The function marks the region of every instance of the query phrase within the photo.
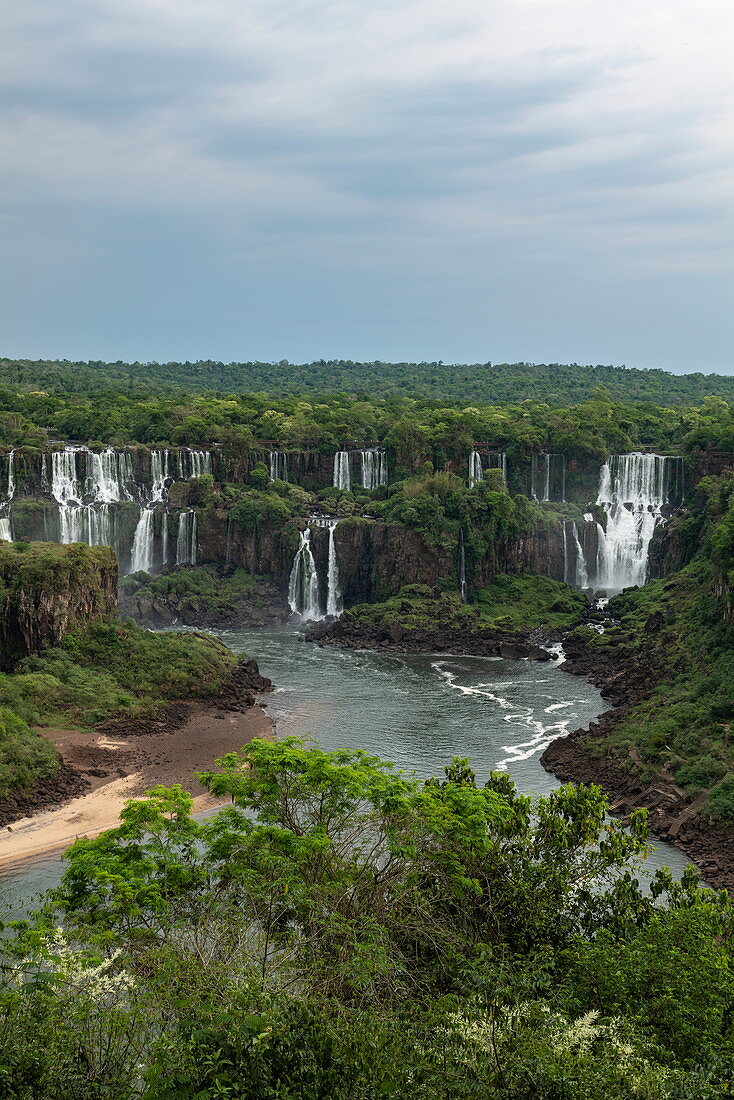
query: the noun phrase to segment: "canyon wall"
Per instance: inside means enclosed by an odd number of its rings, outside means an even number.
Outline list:
[[[113,552],[107,547],[66,546],[44,543],[0,543],[0,666],[5,670],[12,668],[19,660],[56,644],[66,632],[76,626],[114,613],[117,606],[117,565]]]

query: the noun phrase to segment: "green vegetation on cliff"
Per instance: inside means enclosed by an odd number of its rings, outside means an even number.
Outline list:
[[[150,578],[147,574],[133,575],[123,578],[119,588],[120,612],[145,622],[164,622],[170,625],[176,620],[186,624],[241,624],[265,615],[269,620],[283,618],[287,604],[274,587],[262,577],[249,573],[242,567],[219,567],[210,565],[179,569]]]
[[[527,631],[541,628],[545,630],[568,629],[575,625],[590,603],[585,595],[565,584],[546,577],[496,575],[491,585],[474,593],[473,601],[478,608],[483,620],[496,627]]]
[[[678,546],[677,556],[686,563],[670,576],[624,592],[608,604],[617,625],[600,636],[588,631],[584,641],[600,655],[621,653],[648,671],[646,683],[640,684],[646,697],[631,708],[601,747],[626,760],[632,751],[649,773],[664,767],[693,798],[705,795],[697,804],[698,811],[734,825],[734,742],[730,733],[734,715],[734,621],[731,603],[731,585],[734,578],[734,477],[708,478],[700,484],[688,514],[672,520],[664,540]]]
[[[4,706],[0,706],[0,800],[7,798],[10,794],[27,793],[37,783],[51,778],[58,769],[58,758],[53,745],[33,730],[16,713]]]
[[[203,777],[208,790],[234,804],[207,820],[192,817],[192,800],[182,789],[158,787],[122,811],[120,827],[71,847],[65,878],[40,912],[0,943],[0,1081],[7,1096],[23,1098],[146,1100],[227,1096],[250,1100],[400,1097],[493,1100],[678,1100],[729,1095],[734,1047],[734,912],[725,897],[698,888],[692,873],[679,885],[659,871],[648,894],[640,888],[629,866],[645,851],[645,813],[634,813],[628,829],[610,819],[598,788],[563,787],[538,800],[519,795],[505,773],[491,773],[482,786],[462,759],[425,784],[373,757],[345,750],[325,753],[287,738],[278,742],[254,741]]]
[[[131,623],[112,621],[94,623],[67,633],[58,646],[24,660],[13,674],[0,675],[0,705],[7,706],[30,723],[41,726],[92,727],[110,718],[152,715],[168,700],[217,695],[235,660],[234,654],[222,642],[210,636],[190,633],[155,634]]]
[[[382,635],[397,642],[410,640],[417,634],[435,634],[439,643],[441,638],[463,638],[468,646],[484,637],[491,638],[494,631],[516,632],[523,635],[540,628],[547,631],[575,627],[588,603],[587,597],[563,583],[540,577],[496,575],[492,584],[478,591],[471,603],[463,602],[458,593],[419,584],[404,586],[397,595],[382,602],[355,606],[345,611],[336,627],[340,633],[363,632],[367,635]]]
[[[88,589],[91,596],[102,595],[98,592],[100,576],[104,570],[116,571],[115,560],[109,548],[104,546],[90,547],[77,544],[67,545],[43,542],[19,542],[10,543],[0,540],[0,598],[6,593],[40,591],[49,594],[58,593],[62,594]]]

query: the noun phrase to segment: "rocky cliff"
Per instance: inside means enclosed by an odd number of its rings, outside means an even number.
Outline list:
[[[113,553],[108,547],[65,546],[43,543],[0,543],[0,666],[5,670],[12,668],[18,660],[56,644],[67,631],[73,627],[115,612],[117,605],[117,564]]]
[[[357,603],[380,601],[398,593],[404,585],[445,583],[458,588],[459,542],[448,540],[448,547],[432,545],[418,532],[401,524],[355,517],[341,520],[335,529],[334,537],[342,596],[347,607]],[[201,561],[220,566],[242,565],[250,574],[270,577],[282,593],[286,592],[302,523],[292,519],[279,526],[264,524],[253,530],[243,531],[229,521],[227,510],[213,509],[204,513],[199,536],[199,557]],[[499,540],[478,557],[469,544],[466,551],[466,567],[470,588],[486,586],[497,573],[532,573],[564,580],[564,549],[562,516],[546,517],[542,526],[518,538]],[[319,576],[324,578],[327,572],[329,531],[314,525],[311,542]]]

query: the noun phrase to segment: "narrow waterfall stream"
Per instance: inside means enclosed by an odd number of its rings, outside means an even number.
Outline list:
[[[335,545],[335,529],[338,521],[334,520],[328,523],[328,561],[326,613],[327,617],[337,617],[342,614],[343,604],[339,578],[339,571]]]
[[[469,485],[472,486],[483,479],[483,470],[481,456],[476,450],[472,450],[469,457],[469,464],[468,475]]]
[[[466,577],[466,560],[464,532],[463,527],[460,531],[458,558],[458,578],[459,590],[462,600],[466,602],[468,597],[468,589]]]
[[[287,453],[278,451],[272,451],[269,456],[270,464],[270,481],[279,480],[288,483],[288,472]]]
[[[179,523],[176,546],[176,565],[184,564],[195,565],[197,560],[197,536],[198,514],[193,510],[189,509],[181,512],[179,518]]]
[[[361,461],[361,483],[363,488],[371,491],[388,484],[387,458],[385,450],[375,449],[360,451]]]
[[[153,566],[154,512],[152,508],[142,506],[140,514],[140,518],[136,527],[133,540],[130,571],[134,573],[140,571],[150,572]]]
[[[289,579],[288,602],[292,612],[300,616],[303,621],[319,621],[324,617],[321,610],[318,575],[311,545],[311,529],[307,526],[300,536],[300,543],[295,555]]]
[[[340,490],[349,491],[351,487],[350,454],[348,451],[336,451],[334,458],[333,481],[333,486]]]
[[[312,516],[307,527],[301,534],[299,546],[294,556],[289,582],[288,600],[291,611],[300,617],[302,622],[319,621],[325,618],[338,618],[343,610],[343,605],[335,540],[335,531],[339,520],[334,517]],[[319,580],[318,571],[311,540],[313,527],[326,529],[328,533],[328,546],[325,584]]]

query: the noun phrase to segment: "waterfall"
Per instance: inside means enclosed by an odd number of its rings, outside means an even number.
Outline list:
[[[468,478],[470,487],[476,483],[482,481],[483,477],[483,471],[481,457],[477,450],[472,450],[469,459],[469,467]]]
[[[565,501],[566,495],[566,460],[564,454],[553,454],[546,452],[531,455],[531,497],[540,502],[548,502],[555,500]],[[553,464],[554,459],[558,461]]]
[[[373,490],[388,483],[386,456],[385,450],[371,449],[361,451],[361,481],[362,487],[368,490]]]
[[[7,496],[7,500],[10,501],[14,497],[15,491],[14,460],[14,450],[11,450],[8,455],[8,473]]]
[[[458,563],[458,572],[459,590],[462,600],[466,602],[468,597],[468,590],[466,578],[466,565],[465,546],[464,531],[462,527],[460,531]]]
[[[350,465],[350,456],[348,451],[336,451],[334,459],[333,482],[333,486],[341,490],[349,491],[351,486]]]
[[[0,517],[0,540],[11,542],[13,541],[12,536],[10,518],[9,512],[6,516]]]
[[[270,454],[270,479],[274,480],[278,479],[288,483],[288,472],[287,455],[285,452],[273,451]]]
[[[164,502],[167,498],[167,483],[171,477],[169,468],[170,462],[170,452],[166,449],[162,451],[155,450],[151,452],[151,502]]]
[[[327,617],[338,617],[342,613],[343,605],[339,579],[339,572],[335,546],[335,530],[338,520],[328,522],[329,537],[328,550],[327,588],[326,613]]]
[[[176,456],[176,464],[178,480],[187,480],[191,478],[199,478],[211,474],[211,452],[188,448],[178,449]]]
[[[94,501],[106,504],[135,499],[135,489],[131,456],[126,452],[115,452],[111,447],[100,453],[86,451],[86,480],[84,488],[84,495],[93,497]]]
[[[573,535],[576,554],[576,564],[574,580],[575,586],[581,590],[585,589],[589,586],[588,570],[582,545],[579,536],[578,528],[575,520],[573,523]]]
[[[225,565],[231,565],[231,553],[232,531],[232,519],[231,512],[228,514],[226,536],[226,550]]]
[[[507,483],[507,460],[506,452],[494,452],[489,454],[489,469],[497,469],[501,470],[502,476],[505,486]]]
[[[538,454],[534,453],[531,457],[531,495],[534,500],[541,502],[546,502],[549,500],[550,488],[550,455],[546,453]],[[543,460],[541,472],[541,459]]]
[[[307,526],[300,536],[300,543],[295,555],[290,575],[288,597],[290,609],[304,620],[318,621],[323,618],[320,608],[318,576],[311,546],[311,530]]]
[[[606,529],[598,524],[599,541],[595,587],[608,593],[618,592],[627,587],[644,584],[647,576],[649,545],[657,524],[663,520],[662,509],[667,502],[667,458],[654,454],[635,453],[614,456],[601,469],[597,504],[602,506],[606,515]]]
[[[195,565],[197,558],[197,537],[198,515],[193,509],[180,512],[176,551],[176,565],[184,564]]]
[[[164,510],[161,514],[161,563],[163,567],[168,564],[169,546],[168,511]]]
[[[189,464],[189,477],[200,478],[211,474],[211,453],[207,451],[195,450],[188,450]]]
[[[130,571],[134,573],[141,571],[150,573],[153,565],[154,521],[155,514],[153,509],[143,506],[140,513],[140,517],[136,527],[133,540]]]

